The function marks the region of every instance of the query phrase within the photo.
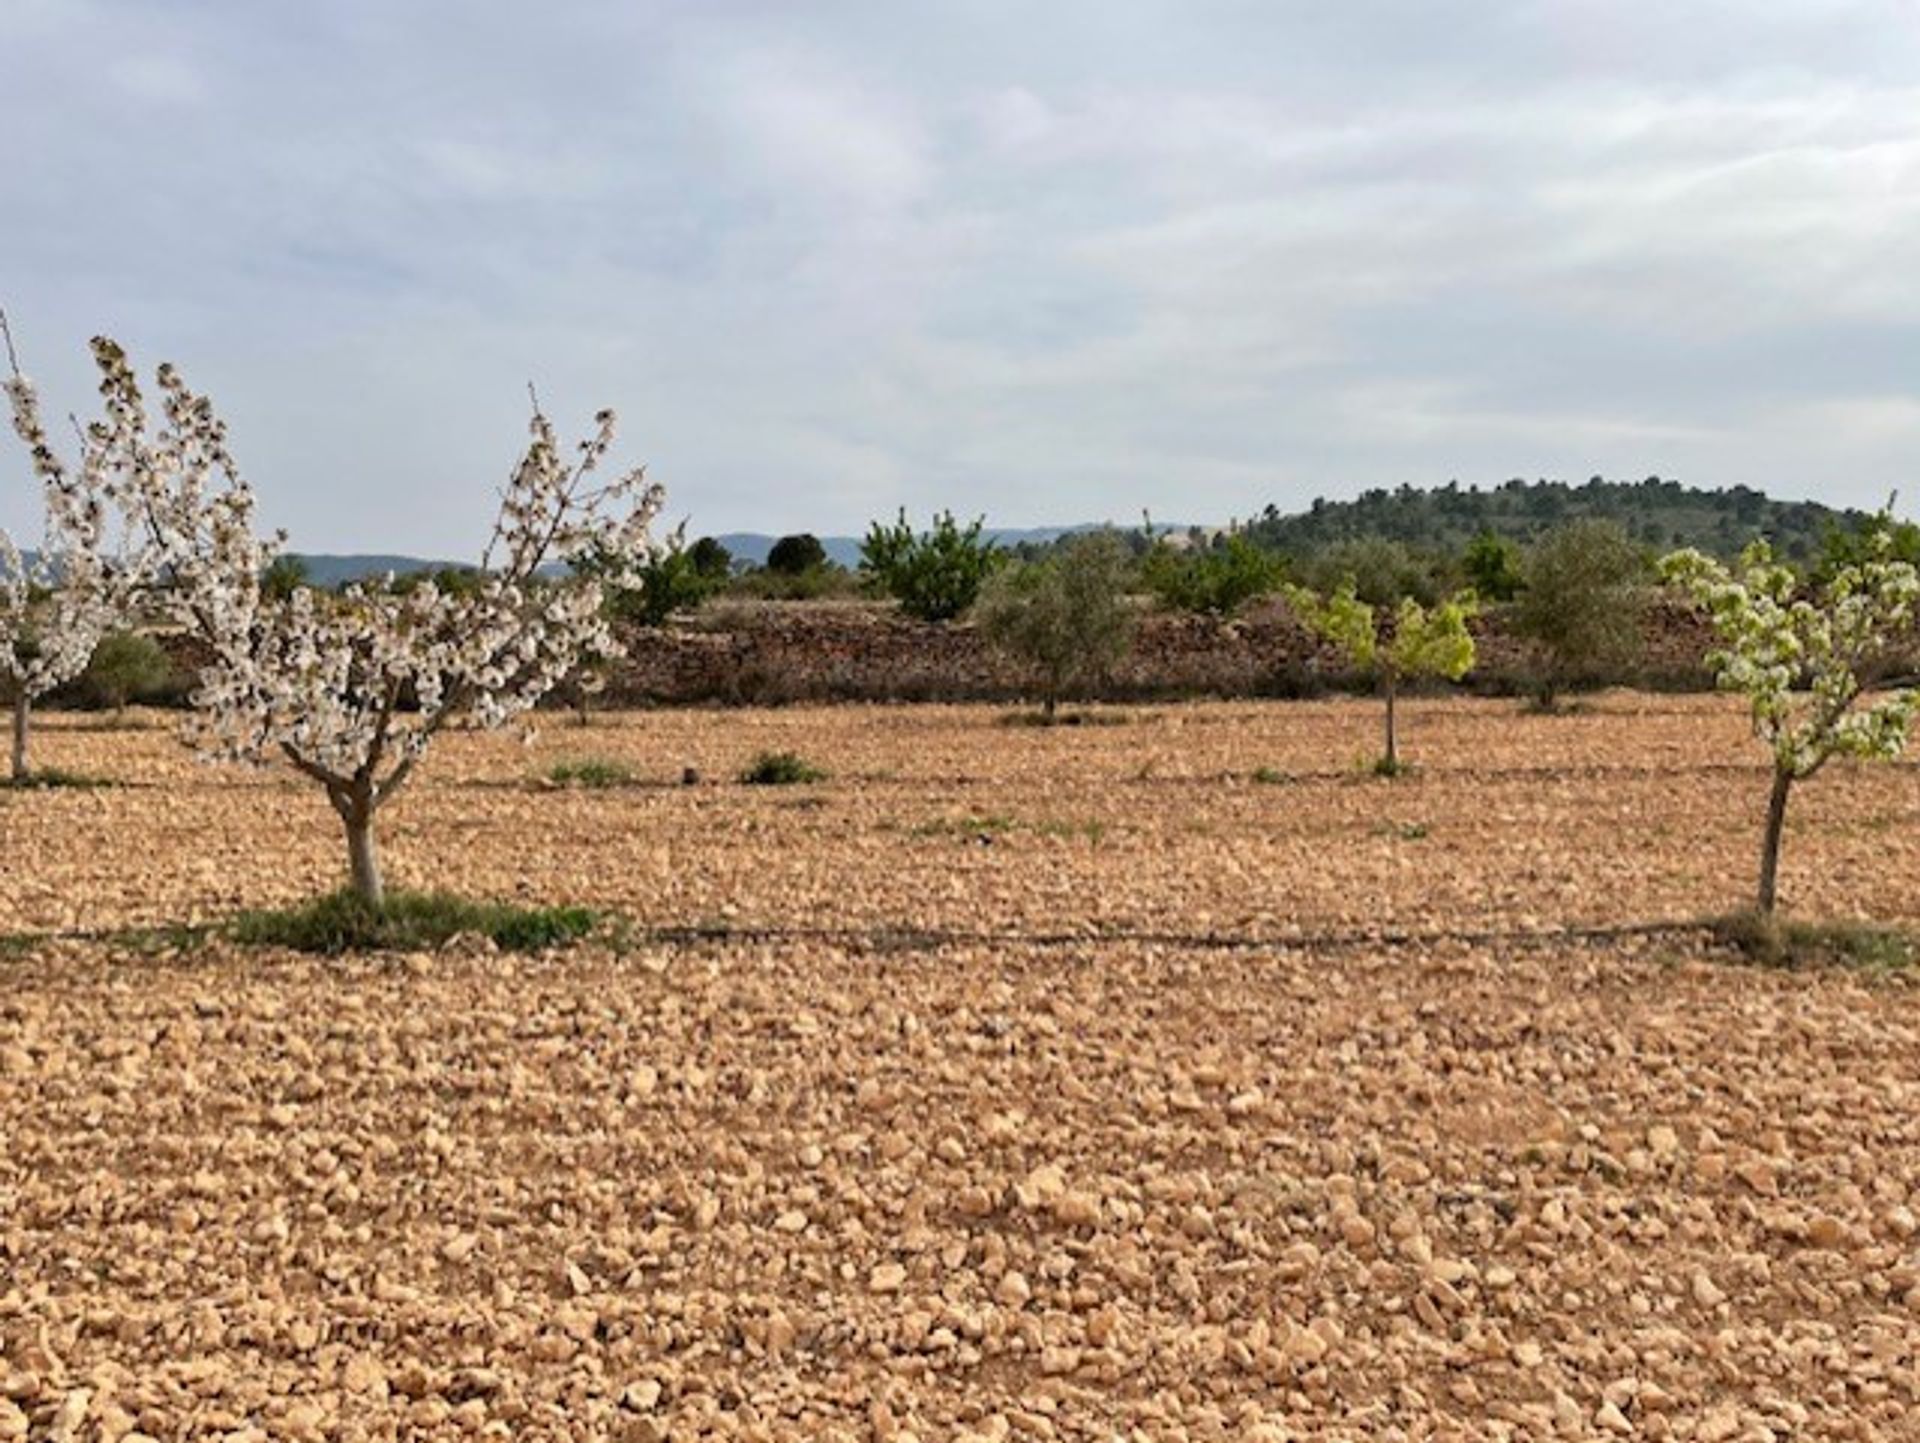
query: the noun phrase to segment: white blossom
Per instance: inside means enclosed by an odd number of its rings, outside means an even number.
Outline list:
[[[253,493],[227,451],[225,430],[206,399],[190,391],[170,366],[158,371],[163,419],[150,424],[139,386],[121,348],[105,339],[94,342],[106,414],[88,430],[151,546],[160,604],[200,638],[210,654],[199,676],[188,738],[208,757],[262,762],[281,758],[323,786],[354,837],[408,778],[435,735],[458,714],[495,729],[528,712],[583,661],[614,657],[620,649],[604,618],[600,581],[584,575],[551,576],[590,548],[640,565],[651,545],[650,526],[665,497],[638,469],[607,477],[601,467],[616,438],[613,412],[599,413],[594,435],[566,455],[536,402],[528,447],[507,481],[490,542],[471,586],[361,584],[336,593],[302,585],[280,596],[265,581],[283,539],[255,534]]]
[[[1899,755],[1920,702],[1920,693],[1905,687],[1869,699],[1869,692],[1920,615],[1920,571],[1890,555],[1890,540],[1877,532],[1868,560],[1840,568],[1818,596],[1803,593],[1792,569],[1776,561],[1764,540],[1749,546],[1732,569],[1692,549],[1675,553],[1662,561],[1662,574],[1704,608],[1722,645],[1707,656],[1721,688],[1747,697],[1754,734],[1772,750],[1777,768],[1794,779],[1807,779],[1835,755],[1885,759]]]

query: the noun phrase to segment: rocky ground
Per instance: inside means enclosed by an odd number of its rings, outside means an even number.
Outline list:
[[[325,962],[224,949],[142,956],[121,942],[20,935],[203,915],[314,891],[337,863],[321,806],[280,779],[192,769],[159,733],[54,729],[44,758],[140,785],[0,796],[7,871],[0,978],[0,1437],[987,1439],[1909,1439],[1920,1430],[1920,997],[1896,977],[1736,966],[1687,930],[1582,940],[1562,925],[1670,920],[1729,905],[1746,889],[1762,782],[1732,710],[1618,696],[1588,716],[1539,721],[1490,703],[1415,706],[1405,741],[1426,770],[1394,784],[1358,774],[1374,713],[1363,705],[1163,708],[1123,725],[1034,733],[967,709],[659,715],[546,734],[531,751],[461,736],[392,817],[390,860],[403,879],[620,906],[643,924],[629,944],[518,959],[459,944],[440,954]],[[1910,917],[1920,777],[1901,768],[1824,774],[1796,803],[1787,889],[1801,911]],[[652,784],[610,792],[553,791],[533,780],[558,757],[624,754]],[[744,789],[728,779],[758,749],[794,745],[835,774],[818,788]],[[674,944],[644,929],[725,923],[751,934]]]

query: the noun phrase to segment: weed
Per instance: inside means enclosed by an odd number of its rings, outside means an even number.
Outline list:
[[[242,945],[279,947],[327,955],[356,951],[412,951],[438,947],[461,933],[483,936],[510,951],[535,951],[576,940],[592,930],[598,919],[594,912],[576,907],[525,908],[506,904],[478,903],[442,893],[391,892],[384,906],[376,908],[351,892],[341,891],[289,909],[244,912],[229,925],[229,935]]]
[[[595,789],[617,788],[632,785],[637,779],[633,771],[622,763],[606,759],[590,758],[556,763],[546,774],[546,779],[554,785]]]
[[[742,784],[771,786],[814,783],[825,780],[827,774],[794,752],[763,752],[739,775]]]

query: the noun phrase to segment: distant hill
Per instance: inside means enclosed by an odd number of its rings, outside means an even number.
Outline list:
[[[293,558],[305,566],[309,582],[324,587],[335,587],[348,582],[383,576],[389,573],[399,576],[449,567],[460,567],[461,563],[444,562],[403,555],[296,553]]]
[[[1691,545],[1714,554],[1733,554],[1757,536],[1766,536],[1781,554],[1798,561],[1815,556],[1827,527],[1864,521],[1866,513],[1809,502],[1781,502],[1745,486],[1707,490],[1656,477],[1637,482],[1617,482],[1596,478],[1584,483],[1512,480],[1489,489],[1452,483],[1432,489],[1369,490],[1350,502],[1316,499],[1306,511],[1285,514],[1270,505],[1249,527],[1256,540],[1296,555],[1364,537],[1380,537],[1435,549],[1456,550],[1484,529],[1524,544],[1561,523],[1584,517],[1613,520],[1644,545],[1665,550]]]

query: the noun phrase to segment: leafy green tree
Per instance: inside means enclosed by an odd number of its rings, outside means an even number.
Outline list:
[[[729,549],[715,537],[705,536],[695,541],[687,553],[694,568],[701,576],[723,583],[731,576],[733,557]]]
[[[782,576],[800,576],[825,567],[829,559],[824,546],[811,532],[781,536],[771,547],[764,568]]]
[[[875,521],[862,545],[861,574],[866,581],[894,598],[908,614],[927,622],[944,622],[959,616],[974,604],[986,580],[1005,557],[984,534],[984,518],[976,518],[968,527],[959,526],[950,511],[937,514],[929,531],[916,534],[903,509],[891,527]]]
[[[1004,568],[986,582],[973,616],[991,643],[1029,668],[1039,685],[1046,720],[1053,721],[1060,697],[1069,689],[1102,679],[1131,647],[1135,618],[1125,595],[1130,571],[1127,550],[1111,532],[1096,532],[1069,538],[1044,558]]]
[[[90,695],[120,715],[129,702],[159,692],[172,677],[172,666],[164,650],[150,636],[125,630],[107,633],[97,645],[82,677],[82,684]]]
[[[1864,561],[1843,564],[1811,594],[1803,594],[1793,569],[1777,561],[1766,541],[1753,542],[1732,568],[1693,549],[1673,553],[1660,562],[1660,574],[1704,609],[1723,646],[1707,658],[1722,688],[1747,698],[1754,734],[1773,754],[1773,774],[1761,852],[1756,904],[1760,916],[1770,918],[1776,905],[1779,858],[1790,793],[1795,783],[1809,779],[1835,756],[1890,760],[1903,750],[1920,697],[1911,686],[1870,698],[1873,687],[1900,666],[1900,641],[1920,614],[1920,569],[1892,556],[1893,539],[1883,532]]]
[[[1402,769],[1397,746],[1396,705],[1398,691],[1404,682],[1429,677],[1457,680],[1473,667],[1477,649],[1467,623],[1479,608],[1472,591],[1460,592],[1430,608],[1410,597],[1403,598],[1394,614],[1391,635],[1381,638],[1376,607],[1359,597],[1350,580],[1325,596],[1301,587],[1287,587],[1287,599],[1301,621],[1335,647],[1359,671],[1373,675],[1385,698],[1384,753],[1375,767],[1382,775],[1397,775]]]
[[[1218,616],[1229,616],[1254,599],[1274,593],[1281,585],[1286,571],[1283,560],[1242,532],[1235,531],[1210,546],[1174,547],[1165,537],[1157,538],[1141,561],[1141,577],[1147,589],[1168,609]]]
[[[1856,567],[1882,557],[1920,567],[1920,525],[1892,519],[1890,502],[1888,511],[1864,518],[1852,525],[1843,526],[1830,520],[1821,537],[1814,578],[1818,583],[1829,584],[1837,573],[1848,567]]]
[[[1435,605],[1447,590],[1439,558],[1419,553],[1403,542],[1377,537],[1365,537],[1332,545],[1308,557],[1300,568],[1302,583],[1326,595],[1350,584],[1359,601],[1391,613],[1403,599],[1411,598],[1427,606]]]
[[[1526,554],[1523,570],[1524,585],[1510,619],[1515,634],[1529,642],[1539,662],[1535,696],[1542,710],[1552,710],[1566,688],[1616,673],[1637,663],[1643,645],[1641,624],[1646,594],[1646,563],[1639,549],[1616,522],[1579,519],[1550,532]]]
[[[1468,582],[1483,599],[1496,602],[1512,601],[1524,586],[1521,551],[1513,542],[1490,529],[1482,529],[1468,544],[1463,554],[1462,569]]]
[[[262,575],[261,588],[263,595],[276,602],[289,600],[295,592],[310,584],[310,568],[304,558],[291,554],[283,554],[274,558]]]

